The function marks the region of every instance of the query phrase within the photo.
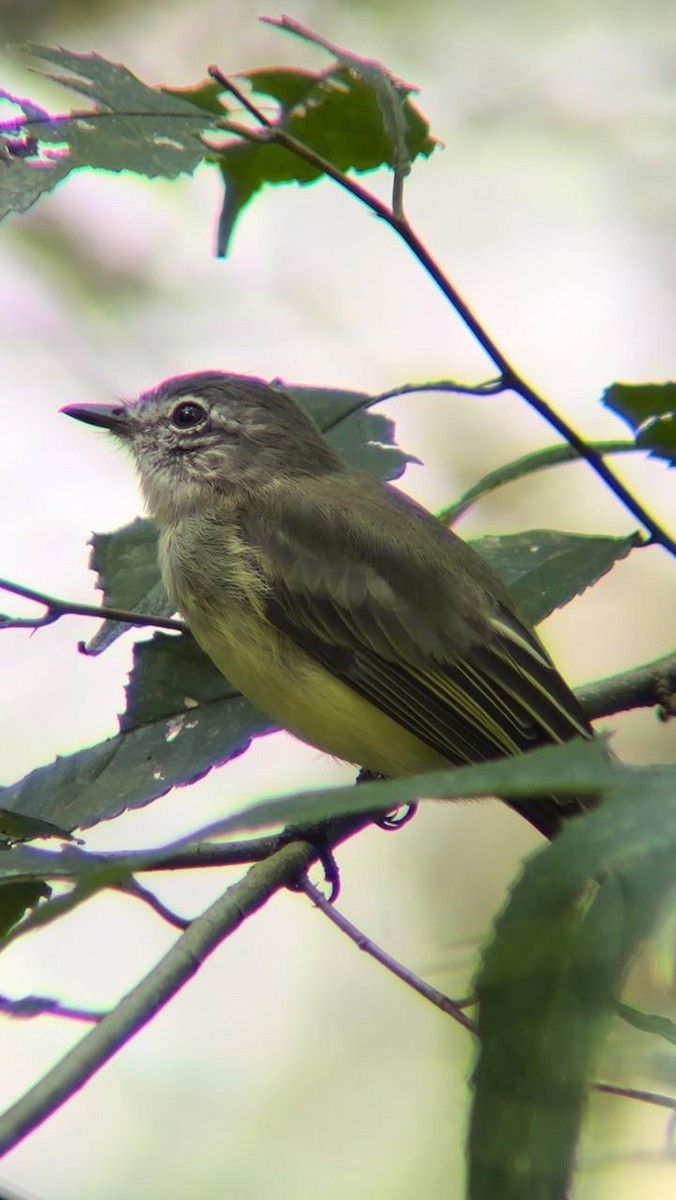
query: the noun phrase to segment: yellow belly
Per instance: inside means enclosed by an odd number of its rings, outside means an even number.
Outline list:
[[[227,624],[210,614],[199,613],[193,608],[184,614],[194,636],[205,652],[228,679],[253,703],[280,725],[304,741],[336,757],[390,776],[407,775],[448,765],[446,760],[331,674],[269,625],[240,614],[236,617],[229,611]]]
[[[265,590],[260,577],[248,562],[246,547],[225,522],[218,529],[217,568],[206,577],[200,572],[203,560],[214,562],[214,547],[201,548],[191,528],[165,531],[160,540],[160,566],[167,591],[205,653],[242,694],[283,728],[326,753],[386,775],[395,777],[446,766],[448,761],[332,675],[265,619]],[[196,586],[200,587],[200,600],[195,599]]]

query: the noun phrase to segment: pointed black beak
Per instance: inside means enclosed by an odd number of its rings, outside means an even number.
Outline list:
[[[65,414],[87,424],[106,429],[113,433],[123,437],[127,434],[129,428],[128,411],[124,406],[117,404],[76,404],[63,407],[60,411]]]

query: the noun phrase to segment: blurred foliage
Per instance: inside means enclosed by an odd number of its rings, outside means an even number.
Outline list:
[[[145,6],[138,0],[41,0],[0,0],[0,20],[2,24],[3,38],[8,41],[21,41],[43,35],[48,36],[52,30],[58,30],[60,35],[70,29],[76,29],[84,23],[91,28],[108,25],[113,16],[117,22]]]

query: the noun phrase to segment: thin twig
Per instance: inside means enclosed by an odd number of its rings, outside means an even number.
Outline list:
[[[366,206],[398,234],[430,277],[436,284],[487,355],[499,370],[502,388],[516,392],[548,422],[578,453],[624,505],[650,533],[651,540],[664,546],[671,554],[676,554],[676,544],[669,534],[632,494],[598,452],[521,377],[464,300],[455,286],[437,262],[405,216],[399,216],[374,194],[334,166],[331,162],[277,125],[273,125],[255,104],[248,102],[248,110],[264,128],[261,133],[243,130],[235,131],[230,123],[223,122],[222,127],[254,141],[275,142],[315,167]]]
[[[356,926],[330,904],[319,890],[304,876],[298,887],[310,898],[314,905],[362,951],[373,958],[398,978],[442,1011],[449,1015],[471,1033],[476,1034],[476,1025],[457,1004],[443,993],[422,979],[370,939]]]
[[[153,910],[159,917],[174,927],[182,931],[186,930],[191,923],[191,919],[182,917],[165,905],[153,892],[146,888],[133,877],[127,881],[117,885],[117,890],[134,898],[140,900]]]
[[[664,1094],[600,1082],[593,1083],[595,1091],[635,1100],[670,1109],[676,1111],[676,1097],[670,1097]]]
[[[449,1015],[473,1035],[477,1036],[477,1026],[462,1010],[474,1001],[464,999],[458,1002],[452,1000],[404,966],[371,940],[356,926],[333,908],[319,890],[304,876],[299,887],[333,924],[351,940],[360,949],[372,957],[398,978],[439,1009]],[[593,1090],[666,1108],[676,1111],[676,1098],[659,1093],[596,1081],[591,1084]]]
[[[231,93],[254,118],[267,128],[273,128],[273,123],[251,100],[234,81],[223,73],[217,65],[210,65],[208,69],[208,74],[227,91]]]
[[[0,629],[25,627],[38,628],[54,622],[64,616],[77,615],[118,621],[138,626],[150,626],[184,632],[187,628],[183,621],[159,616],[140,614],[120,609],[61,600],[53,596],[0,577],[0,589],[45,606],[48,611],[44,617],[33,620],[8,618],[0,613]]]
[[[501,377],[474,385],[447,379],[422,383],[408,383],[377,394],[369,399],[369,406],[397,397],[413,393],[436,392],[448,392],[478,396],[485,396],[496,395],[505,390]]]
[[[652,540],[662,545],[672,554],[676,554],[676,544],[668,533],[630,492],[600,454],[521,377],[474,314],[451,281],[432,256],[407,219],[400,221],[392,216],[388,222],[396,231],[443,293],[470,331],[500,372],[504,387],[516,392],[533,408],[572,446],[624,505],[649,530]]]

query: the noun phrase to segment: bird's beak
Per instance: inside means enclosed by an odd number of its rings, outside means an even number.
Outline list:
[[[127,436],[129,429],[128,409],[119,404],[107,404],[76,404],[63,407],[60,411],[63,413],[87,424],[103,428],[121,437]]]

